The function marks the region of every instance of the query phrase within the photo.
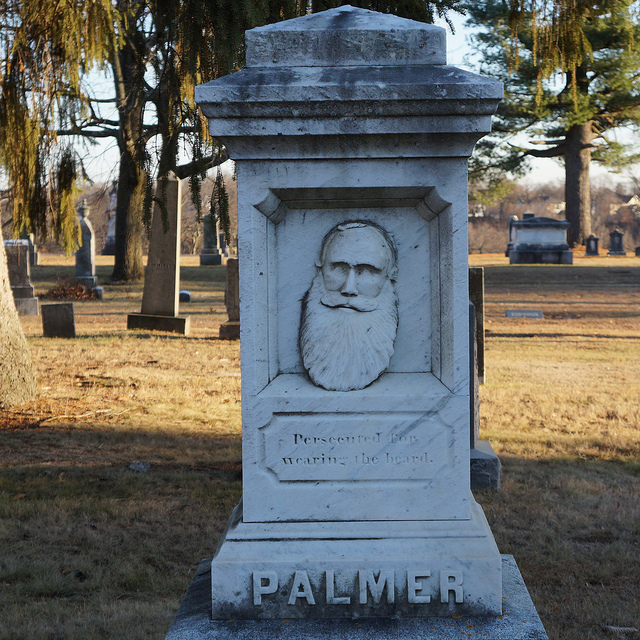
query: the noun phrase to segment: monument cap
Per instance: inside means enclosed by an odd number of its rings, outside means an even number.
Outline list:
[[[246,67],[337,66],[381,66],[446,65],[446,33],[444,28],[394,16],[385,15],[368,10],[345,5],[340,7],[300,18],[256,28],[246,32]]]

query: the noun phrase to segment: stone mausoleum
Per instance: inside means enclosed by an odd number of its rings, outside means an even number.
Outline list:
[[[485,517],[470,491],[469,312],[467,233],[467,160],[477,140],[490,130],[492,116],[502,95],[501,83],[446,65],[445,29],[345,5],[332,10],[251,30],[246,35],[246,69],[197,88],[196,99],[209,121],[211,134],[224,142],[237,167],[243,442],[243,494],[212,560],[203,562],[167,638],[457,638],[473,626],[490,638],[546,638],[512,557],[501,557]]]

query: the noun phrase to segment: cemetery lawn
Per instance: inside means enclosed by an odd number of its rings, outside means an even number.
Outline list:
[[[210,557],[241,492],[239,343],[217,340],[218,327],[226,318],[223,302],[224,267],[199,267],[195,257],[183,258],[181,288],[190,290],[194,301],[181,305],[181,312],[191,316],[191,336],[126,330],[126,313],[140,311],[142,285],[105,285],[104,301],[75,301],[77,339],[43,339],[41,318],[21,318],[38,372],[39,394],[36,401],[0,415],[0,639],[163,638],[202,557]],[[472,266],[486,266],[487,383],[481,387],[482,438],[489,440],[503,462],[502,490],[477,492],[502,553],[514,554],[551,640],[597,640],[618,635],[605,627],[640,628],[640,258],[580,259],[571,267],[508,265],[503,256],[473,255]],[[32,280],[38,296],[54,286],[58,278],[73,275],[73,260],[44,255],[44,265],[32,268]],[[543,320],[505,318],[505,309],[541,309]],[[109,258],[99,258],[98,277],[105,283],[110,272]]]

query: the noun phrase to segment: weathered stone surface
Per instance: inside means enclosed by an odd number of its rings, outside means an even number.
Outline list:
[[[470,267],[469,272],[469,294],[470,300],[474,306],[476,331],[477,361],[477,373],[479,384],[485,384],[485,323],[484,300],[484,267]]]
[[[470,463],[471,485],[471,489],[494,489],[499,490],[501,486],[501,463],[499,458],[493,449],[489,441],[483,440],[476,440],[475,445],[470,454]]]
[[[41,310],[43,326],[43,337],[76,338],[74,307],[73,303],[57,303],[55,304],[42,304],[40,308]]]
[[[432,604],[429,615],[501,614],[501,560],[490,530],[470,491],[468,268],[467,243],[467,159],[477,139],[490,130],[490,118],[503,91],[499,83],[444,65],[443,30],[346,6],[297,21],[279,23],[248,37],[248,68],[198,88],[197,98],[210,121],[210,132],[225,143],[237,165],[238,194],[243,436],[243,507],[235,513],[213,561],[212,607],[215,617],[283,617],[424,616],[422,605]],[[300,342],[304,299],[319,271],[323,280],[338,282],[319,303],[338,302],[348,315],[372,313],[371,298],[359,310],[345,300],[360,298],[359,277],[375,288],[389,280],[397,298],[397,328],[388,360],[362,388],[325,384],[311,372]],[[393,270],[358,251],[374,240],[348,240],[343,255],[321,259],[334,227],[354,223],[381,228],[392,240]],[[288,67],[280,56],[283,41],[311,43],[293,53]],[[322,349],[334,336],[311,331],[308,340]],[[370,358],[373,346],[352,350],[352,358]],[[414,44],[421,39],[426,48],[416,52]],[[336,321],[336,334],[348,322]],[[296,64],[301,54],[310,64]],[[340,367],[329,377],[340,378]]]
[[[470,635],[485,640],[547,640],[548,638],[512,555],[502,555],[503,594],[502,615],[498,617],[455,617],[381,618],[292,620],[286,623],[281,620],[212,620],[210,615],[211,595],[211,560],[202,561],[165,640],[253,640],[258,637],[264,640],[334,640],[338,638],[350,640],[456,640]]]

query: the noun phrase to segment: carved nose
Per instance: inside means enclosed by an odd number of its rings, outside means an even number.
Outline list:
[[[350,269],[346,281],[341,290],[341,294],[347,296],[353,297],[358,295],[356,284],[356,277],[354,269]]]

